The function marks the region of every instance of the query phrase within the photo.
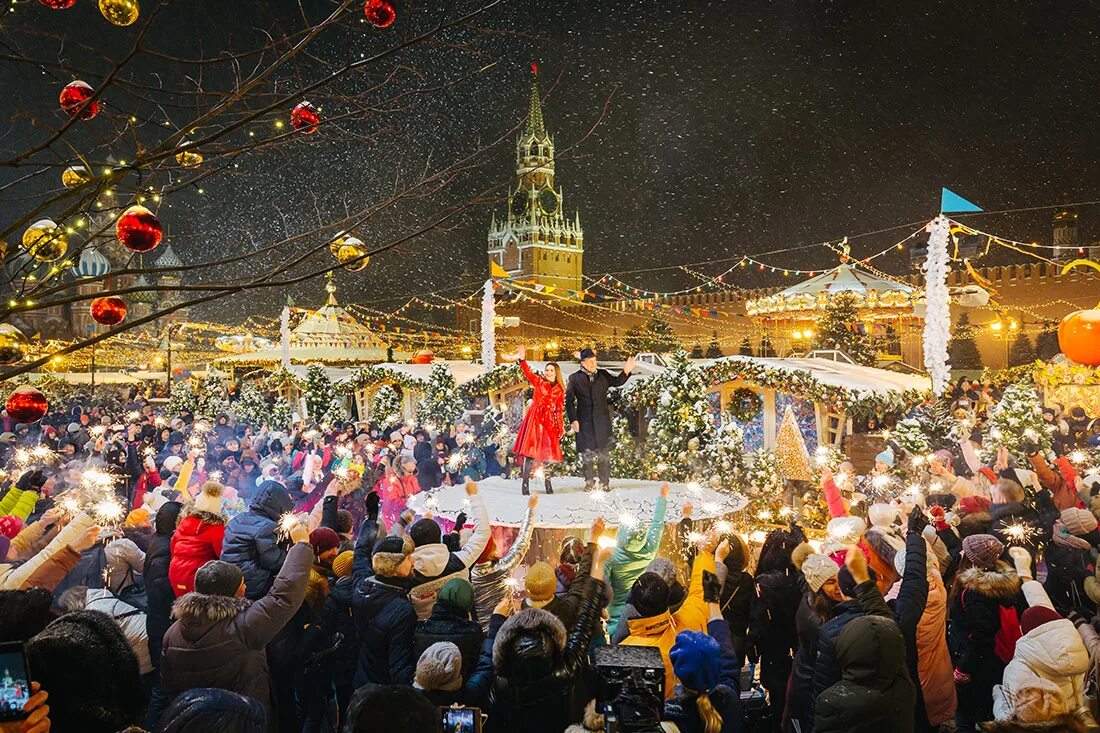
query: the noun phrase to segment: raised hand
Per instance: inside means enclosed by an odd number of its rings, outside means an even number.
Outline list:
[[[667,499],[670,493],[671,487],[667,482],[662,484],[660,488],[660,497]]]

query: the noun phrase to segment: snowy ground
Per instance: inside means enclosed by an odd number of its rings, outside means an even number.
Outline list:
[[[586,493],[583,489],[584,479],[575,477],[557,477],[553,479],[554,495],[544,495],[541,480],[531,480],[531,491],[540,495],[535,524],[541,528],[586,528],[601,514],[609,526],[616,526],[624,522],[648,522],[659,494],[660,482],[630,479],[613,479],[611,491]],[[723,517],[744,507],[747,501],[741,494],[720,492],[688,484],[672,484],[665,523],[680,522],[682,505],[687,502],[694,504],[694,519],[710,519]],[[479,483],[479,492],[484,496],[492,525],[516,528],[522,522],[528,499],[520,493],[521,480],[492,477]],[[467,496],[463,486],[451,486],[416,495],[407,502],[418,513],[430,511],[452,518],[465,507]]]

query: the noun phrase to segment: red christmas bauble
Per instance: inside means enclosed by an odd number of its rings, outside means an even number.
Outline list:
[[[135,252],[147,252],[157,247],[163,237],[163,228],[157,216],[142,205],[134,205],[127,208],[118,219],[116,225],[116,235],[118,240],[122,245]]]
[[[1063,354],[1069,359],[1080,364],[1091,366],[1100,366],[1100,309],[1089,309],[1073,312],[1064,317],[1059,326],[1058,333],[1059,346]]]
[[[92,299],[90,306],[90,312],[92,317],[98,324],[106,326],[113,326],[122,322],[127,314],[127,303],[121,297],[113,296]]]
[[[40,3],[52,9],[66,9],[71,7],[75,4],[77,0],[39,0]]]
[[[319,115],[313,105],[307,101],[303,101],[294,107],[291,113],[290,120],[292,125],[296,130],[305,134],[311,134],[317,131],[320,120]]]
[[[10,417],[17,423],[32,423],[38,421],[47,413],[49,405],[45,396],[42,392],[30,385],[23,385],[12,391],[7,400],[5,407]]]
[[[73,116],[79,114],[79,120],[90,120],[98,114],[100,104],[96,101],[81,109],[82,105],[95,94],[93,88],[85,82],[80,80],[76,80],[66,85],[62,90],[59,97],[61,107],[68,115]]]
[[[386,28],[393,24],[396,17],[396,12],[392,3],[387,0],[367,0],[364,7],[364,11],[367,19],[374,26],[380,28]]]

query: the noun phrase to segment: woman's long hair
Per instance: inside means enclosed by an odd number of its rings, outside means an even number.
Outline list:
[[[820,624],[824,624],[834,616],[837,603],[820,589],[810,593],[808,600],[808,604],[812,613],[816,617]]]
[[[696,703],[699,714],[704,726],[705,733],[721,733],[723,722],[721,715],[713,706],[708,694],[702,693],[697,696]]]
[[[555,362],[550,362],[545,366],[549,367],[552,366],[555,370],[555,375],[556,377],[555,382],[558,386],[564,393],[565,389],[565,386],[560,366]]]

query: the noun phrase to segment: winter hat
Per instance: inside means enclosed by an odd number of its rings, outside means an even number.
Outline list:
[[[838,576],[839,568],[834,561],[825,555],[817,554],[810,554],[801,565],[803,574],[811,591],[817,592],[828,579]]]
[[[945,466],[949,468],[953,466],[954,458],[953,454],[948,449],[942,449],[935,451],[932,455],[932,457],[937,460]]]
[[[868,509],[868,518],[872,526],[878,528],[890,528],[898,516],[899,507],[895,504],[879,503],[874,503]]]
[[[964,514],[970,514],[986,512],[991,504],[990,500],[984,496],[974,495],[962,498],[959,502],[959,509]]]
[[[813,546],[806,542],[803,542],[794,548],[791,554],[791,562],[797,569],[801,570],[806,559],[811,555],[815,553]],[[744,568],[743,558],[742,561],[736,569],[740,570]],[[731,549],[736,544],[731,539]],[[737,535],[732,536],[737,538]],[[730,564],[727,562],[727,566]]]
[[[316,556],[320,556],[324,552],[338,548],[340,543],[340,539],[337,533],[332,529],[328,527],[318,527],[309,534],[309,541]]]
[[[906,549],[902,548],[896,552],[893,562],[894,568],[900,578],[904,574],[906,553]],[[938,570],[939,566],[938,561],[934,552],[929,551],[926,555],[927,574],[931,575],[933,571]]]
[[[207,562],[196,571],[194,587],[197,593],[230,597],[235,597],[243,581],[243,574],[239,567],[231,563],[219,560],[212,560]]]
[[[130,511],[125,520],[125,525],[129,527],[135,527],[146,526],[150,524],[150,512],[143,507]]]
[[[263,705],[255,699],[221,688],[193,688],[185,691],[173,700],[161,716],[162,726],[157,729],[160,733],[196,733],[217,730],[235,733],[264,733],[266,725],[266,715]]]
[[[596,355],[594,351],[591,347],[585,347],[580,350],[579,355],[579,361],[583,361],[587,359],[595,357]]]
[[[1072,507],[1063,510],[1060,514],[1060,519],[1071,534],[1079,537],[1089,533],[1097,529],[1098,525],[1097,518],[1089,511],[1082,509]]]
[[[474,591],[471,583],[462,578],[453,578],[444,584],[438,593],[436,603],[446,603],[468,613],[474,604]]]
[[[1020,618],[1021,630],[1025,635],[1035,628],[1049,622],[1061,620],[1063,617],[1052,608],[1040,605],[1030,607],[1024,611]]]
[[[440,724],[440,712],[424,694],[410,686],[367,684],[357,688],[350,701],[344,733],[363,733],[381,730],[418,732],[425,731],[438,731]]]
[[[333,560],[332,566],[332,570],[335,577],[340,578],[347,577],[351,575],[353,567],[354,556],[354,552],[349,550],[341,553]]]
[[[556,577],[550,565],[544,562],[537,562],[528,569],[525,580],[525,588],[529,598],[535,602],[547,602],[553,598],[556,588]]]
[[[203,484],[202,491],[193,499],[193,509],[215,515],[220,515],[222,511],[223,499],[223,486],[217,482],[213,481],[207,481]]]
[[[705,633],[694,631],[682,631],[677,634],[673,647],[668,654],[675,676],[686,689],[698,693],[705,693],[715,688],[719,681],[721,665],[721,652],[718,642],[712,637]]]
[[[372,559],[372,566],[376,574],[383,577],[393,577],[400,566],[413,551],[414,547],[413,542],[409,537],[387,536],[375,544]]]
[[[982,569],[989,570],[994,568],[1000,556],[1004,550],[1004,546],[997,538],[990,534],[975,534],[964,538],[962,542],[962,553],[973,565]]]
[[[38,492],[45,483],[48,477],[42,469],[33,469],[22,474],[16,482],[15,488],[25,491],[28,490]]]
[[[174,473],[179,469],[180,469],[184,461],[180,456],[171,455],[166,457],[162,463],[162,467],[170,472]]]
[[[442,543],[442,535],[440,527],[434,520],[430,519],[422,518],[411,525],[408,531],[408,535],[412,540],[415,547],[421,547],[426,545]]]
[[[414,687],[424,690],[456,691],[462,687],[461,669],[462,665],[461,651],[454,642],[437,642],[425,649],[417,663],[414,680]]]
[[[653,572],[660,576],[670,587],[677,582],[676,568],[669,558],[657,557],[652,560],[646,568],[645,572]]]
[[[27,655],[36,680],[49,692],[50,719],[54,729],[61,731],[80,731],[84,733],[114,733],[138,721],[146,706],[146,698],[140,678],[137,658],[115,620],[101,613],[92,611],[76,611],[56,619],[27,643]],[[111,670],[105,674],[88,674],[89,670]]]
[[[630,591],[629,600],[642,619],[657,616],[668,611],[670,594],[669,585],[661,576],[653,572],[644,572],[635,582]]]
[[[0,517],[0,536],[8,538],[13,538],[22,531],[24,524],[23,520],[19,517],[15,515],[10,514]]]
[[[891,448],[887,447],[886,449],[875,456],[875,461],[880,462],[889,467],[893,467],[895,462],[895,457]]]

